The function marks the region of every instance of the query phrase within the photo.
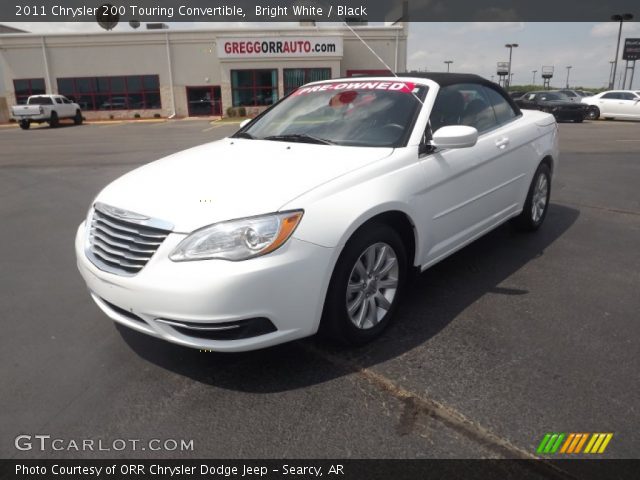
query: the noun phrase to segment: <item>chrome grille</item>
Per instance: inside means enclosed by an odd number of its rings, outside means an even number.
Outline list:
[[[91,218],[91,222],[88,233],[88,242],[87,257],[100,269],[121,275],[130,276],[134,275],[144,267],[174,227],[167,223],[100,203],[96,203]]]

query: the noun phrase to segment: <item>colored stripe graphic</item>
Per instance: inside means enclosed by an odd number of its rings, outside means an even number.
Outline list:
[[[561,453],[565,454],[569,446],[573,441],[575,437],[575,433],[571,433],[567,438],[560,452]]]
[[[583,433],[580,441],[576,447],[575,452],[576,454],[581,452],[583,446],[587,439],[589,435],[590,434],[584,433]]]
[[[548,442],[551,436],[551,434],[547,433],[543,438],[537,449],[537,453],[543,453],[546,445]]]
[[[566,454],[578,454],[582,452],[589,454],[602,454],[606,449],[613,436],[613,433],[567,433],[569,434],[561,433],[551,432],[545,434],[536,451],[539,454],[553,454],[557,453]]]

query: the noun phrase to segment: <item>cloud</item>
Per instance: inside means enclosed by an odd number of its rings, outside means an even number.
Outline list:
[[[604,38],[617,36],[619,29],[619,22],[606,22],[602,23],[599,23],[593,26],[590,31],[590,36],[594,38]],[[631,34],[640,34],[640,22],[627,22],[623,24],[623,38]]]
[[[469,23],[464,23],[458,28],[454,29],[454,33],[459,34],[464,34],[476,32],[482,32],[486,33],[493,32],[514,32],[523,30],[525,27],[525,22],[467,22]]]

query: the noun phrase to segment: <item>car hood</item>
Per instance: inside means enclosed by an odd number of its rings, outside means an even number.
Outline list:
[[[389,156],[393,152],[393,148],[368,148],[228,138],[174,154],[131,171],[107,186],[95,200],[126,210],[172,223],[176,232],[186,233],[216,222],[278,211],[281,207],[309,190],[347,173]]]

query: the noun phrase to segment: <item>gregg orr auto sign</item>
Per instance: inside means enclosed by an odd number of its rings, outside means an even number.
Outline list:
[[[343,56],[343,45],[341,37],[286,37],[266,37],[228,38],[219,38],[217,43],[218,57],[239,59],[246,58],[263,58],[296,57]]]

